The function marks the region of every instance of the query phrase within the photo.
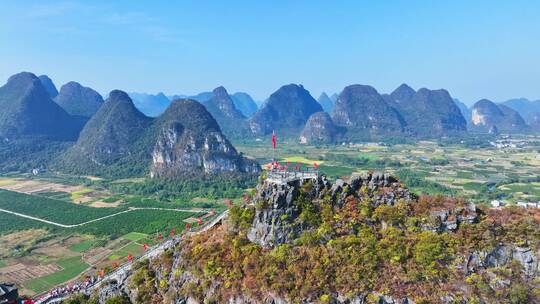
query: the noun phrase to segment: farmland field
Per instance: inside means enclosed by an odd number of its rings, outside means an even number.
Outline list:
[[[462,142],[424,141],[396,144],[374,143],[330,145],[302,145],[294,140],[285,140],[278,143],[277,159],[281,162],[286,161],[297,161],[311,166],[314,162],[320,163],[319,170],[334,180],[355,172],[380,171],[396,175],[415,192],[433,194],[440,193],[462,196],[479,203],[486,203],[493,199],[500,199],[508,203],[515,203],[519,201],[540,201],[540,169],[540,137],[515,135],[514,138],[503,138],[497,142],[507,144],[497,147],[486,142],[482,143],[482,147],[470,146]],[[272,156],[270,139],[263,141],[239,141],[234,143],[239,151],[256,159],[261,163],[268,163]]]
[[[25,287],[38,293],[45,291],[61,283],[65,282],[74,278],[90,266],[82,261],[80,257],[71,257],[73,258],[61,259],[57,263],[62,269],[62,270],[49,275],[31,280],[25,283]]]
[[[81,242],[73,245],[69,247],[70,250],[75,252],[79,252],[81,253],[86,251],[92,247],[94,245],[95,241],[96,240],[90,239],[82,241]]]
[[[44,291],[84,274],[94,275],[97,269],[110,268],[112,262],[125,262],[127,255],[139,256],[143,251],[143,244],[156,245],[159,241],[156,235],[160,234],[167,238],[172,228],[179,234],[185,229],[186,222],[191,221],[208,213],[210,207],[218,211],[225,209],[223,202],[207,199],[188,201],[177,200],[171,201],[160,201],[155,198],[111,193],[107,191],[68,184],[62,185],[60,180],[54,180],[54,188],[70,189],[75,191],[56,191],[51,188],[51,181],[16,177],[18,178],[0,179],[5,187],[0,186],[0,209],[20,214],[13,214],[0,210],[0,281],[16,282],[21,288],[21,292],[31,295]],[[39,221],[33,218],[46,220],[62,225],[78,225],[71,227],[64,227]],[[164,208],[167,210],[139,209],[141,208]],[[176,208],[188,209],[186,211],[168,210]],[[35,217],[25,218],[20,215]],[[80,199],[85,202],[75,202]],[[92,270],[85,271],[91,266]]]

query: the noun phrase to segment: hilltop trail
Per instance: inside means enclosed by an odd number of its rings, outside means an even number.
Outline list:
[[[201,209],[181,209],[163,208],[147,207],[149,208],[137,207],[130,207],[129,209],[105,216],[87,221],[82,223],[76,224],[72,224],[68,225],[59,223],[20,213],[0,208],[0,212],[2,212],[33,220],[64,228],[73,228],[78,227],[109,218],[122,214],[134,211],[147,210],[170,211],[176,212],[180,212],[199,213],[205,211]]]

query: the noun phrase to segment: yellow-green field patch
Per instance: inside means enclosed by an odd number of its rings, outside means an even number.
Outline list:
[[[85,188],[80,190],[72,192],[71,195],[71,199],[74,201],[81,198],[86,194],[93,192],[93,190],[88,188]]]
[[[13,185],[17,183],[17,181],[13,179],[5,178],[0,178],[0,187],[5,186]]]
[[[315,160],[311,160],[301,156],[292,156],[284,159],[285,162],[289,162],[294,163],[300,162],[300,163],[312,165],[316,163],[320,165],[321,164],[325,162],[323,161]]]

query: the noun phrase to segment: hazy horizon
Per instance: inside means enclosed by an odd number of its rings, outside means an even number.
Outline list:
[[[4,83],[10,75],[23,71],[49,75],[58,87],[72,80],[93,88],[106,95],[112,88],[132,92],[176,94],[196,94],[222,85],[232,92],[243,91],[262,101],[283,84],[301,83],[317,98],[321,92],[338,93],[346,86],[357,83],[371,85],[381,93],[388,93],[404,82],[414,88],[447,89],[452,96],[470,105],[483,97],[498,102],[513,98],[540,99],[540,88],[536,82],[540,77],[540,62],[536,53],[540,43],[537,36],[540,24],[535,15],[540,10],[540,3],[489,1],[474,2],[456,1],[450,3],[417,1],[369,2],[276,1],[269,3],[208,1],[203,4],[154,2],[150,3],[124,1],[114,2],[51,1],[47,4],[37,1],[3,1],[0,17],[0,39],[4,42],[0,51],[0,82]]]

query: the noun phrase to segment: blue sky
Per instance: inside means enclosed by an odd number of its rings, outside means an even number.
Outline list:
[[[10,75],[23,70],[50,76],[58,86],[70,80],[75,80],[104,93],[116,88],[128,91],[178,93],[192,94],[223,85],[230,91],[246,91],[258,99],[264,99],[283,84],[302,83],[316,98],[322,91],[339,92],[346,85],[357,83],[372,85],[381,92],[388,92],[404,82],[417,89],[421,87],[448,89],[452,95],[469,104],[483,98],[499,101],[515,97],[540,98],[540,1],[292,1],[70,1],[0,1],[0,81],[7,79]]]

